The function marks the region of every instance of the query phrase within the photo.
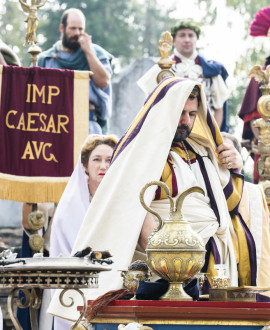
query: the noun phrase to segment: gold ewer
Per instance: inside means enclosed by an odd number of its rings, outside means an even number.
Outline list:
[[[175,300],[182,301],[193,300],[190,296],[186,294],[181,284],[186,280],[192,277],[200,271],[204,264],[205,260],[205,246],[201,237],[193,231],[188,221],[184,220],[182,216],[181,210],[184,198],[192,192],[198,192],[204,194],[204,191],[199,187],[192,187],[188,189],[174,199],[171,197],[169,189],[166,184],[159,181],[153,181],[146,184],[142,189],[140,193],[140,202],[145,209],[156,216],[158,220],[158,225],[148,239],[146,250],[148,265],[150,269],[161,277],[169,282],[169,290],[159,299],[164,300]],[[170,202],[170,213],[168,218],[164,222],[161,218],[159,214],[145,204],[144,199],[144,194],[147,188],[153,185],[158,185],[164,189]]]

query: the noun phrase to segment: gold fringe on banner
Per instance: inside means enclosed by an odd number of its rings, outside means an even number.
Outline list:
[[[0,174],[0,199],[12,200],[20,202],[31,203],[55,202],[59,202],[59,201],[68,181],[69,177],[65,178],[37,178],[25,177],[22,181],[22,177],[10,176],[14,178],[12,180],[2,177],[6,175]],[[18,178],[18,180],[15,179]]]

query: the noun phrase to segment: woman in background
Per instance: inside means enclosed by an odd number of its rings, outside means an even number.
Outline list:
[[[64,256],[70,256],[77,234],[89,205],[98,187],[109,167],[112,154],[117,142],[116,137],[111,135],[107,136],[99,135],[90,135],[87,139],[82,147],[80,159],[72,174],[65,190],[61,198],[54,216],[51,232],[50,245],[50,257],[56,257],[61,254]]]
[[[76,237],[89,205],[97,189],[109,167],[112,154],[117,142],[117,138],[112,135],[90,135],[85,142],[82,147],[80,158],[72,174],[64,192],[60,200],[53,220],[50,239],[50,257],[57,257],[61,255],[66,257],[70,256]],[[59,318],[54,318],[54,330],[63,329],[69,329],[72,323]],[[40,330],[50,329],[42,317],[45,314],[41,312],[40,325]],[[43,304],[43,309],[45,306],[47,304]],[[47,313],[46,320],[48,315]]]

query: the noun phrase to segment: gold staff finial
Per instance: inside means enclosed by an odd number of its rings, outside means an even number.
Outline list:
[[[40,7],[44,6],[47,1],[48,0],[44,0],[42,3],[41,0],[31,0],[31,4],[26,3],[29,0],[19,0],[19,1],[24,12],[28,14],[28,16],[25,21],[27,24],[27,33],[25,39],[24,45],[29,44],[30,46],[29,50],[28,51],[32,56],[32,61],[34,66],[36,66],[37,59],[37,55],[41,52],[41,49],[36,45],[37,43],[36,33],[37,27],[38,22],[37,11]]]
[[[255,65],[250,71],[248,75],[248,78],[252,78],[253,77],[259,84],[264,85],[269,85],[270,81],[270,65],[267,66],[265,70],[264,71],[260,65]]]
[[[157,63],[161,69],[156,79],[158,84],[163,78],[174,76],[174,73],[170,70],[171,66],[176,62],[172,60],[171,61],[170,54],[172,49],[173,43],[173,39],[170,33],[170,32],[167,31],[162,34],[162,38],[159,42],[158,49],[161,56],[158,62]]]
[[[259,114],[263,117],[254,121],[253,126],[258,128],[259,132],[258,143],[258,147],[256,151],[260,154],[257,164],[257,170],[260,177],[259,183],[263,186],[269,210],[270,210],[270,148],[270,64],[263,70],[260,65],[255,65],[250,71],[248,77],[251,78],[253,77],[259,84],[259,88],[262,94],[259,99],[257,103],[257,107]]]
[[[33,45],[37,43],[36,35],[37,23],[38,20],[37,13],[38,8],[44,6],[47,0],[44,0],[41,4],[41,0],[31,0],[31,5],[27,4],[27,0],[19,0],[19,1],[24,12],[28,13],[28,17],[26,18],[25,22],[27,22],[27,33],[25,39],[25,44],[28,44]]]

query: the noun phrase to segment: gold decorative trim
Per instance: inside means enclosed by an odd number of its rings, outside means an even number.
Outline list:
[[[107,318],[106,319],[100,318],[96,318],[92,320],[91,319],[91,323],[113,323],[111,324],[120,323],[127,323],[134,322],[134,318],[121,318],[117,319],[119,318],[114,319],[113,317],[113,319]]]
[[[149,320],[139,319],[138,321],[139,323],[148,324],[185,324],[190,325],[188,324],[197,325],[242,325],[240,326],[249,325],[270,325],[270,321],[247,321],[227,320],[155,320]]]
[[[226,320],[168,320],[156,319],[152,320],[140,318],[141,319],[136,320],[136,322],[143,324],[160,324],[169,325],[173,324],[192,325],[230,325],[251,326],[261,326],[270,325],[270,321],[248,321]],[[91,319],[91,323],[113,323],[111,324],[120,323],[125,323],[134,322],[135,318],[124,319],[120,318],[115,319],[107,318],[96,318],[92,320]]]
[[[76,166],[80,153],[81,147],[84,141],[88,137],[89,115],[89,77],[92,73],[88,71],[74,71],[74,102],[73,106],[74,120],[74,167]]]

